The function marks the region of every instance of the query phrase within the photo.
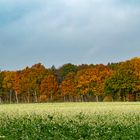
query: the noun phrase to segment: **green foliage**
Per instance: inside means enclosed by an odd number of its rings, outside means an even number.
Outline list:
[[[32,105],[9,105],[11,106],[6,105],[0,106],[4,108],[0,110],[0,139],[11,140],[63,140],[108,140],[113,139],[118,140],[116,139],[127,140],[138,140],[140,137],[140,108],[139,103],[113,103],[95,104],[91,103],[85,104],[80,104],[82,103],[77,104],[71,103],[73,104],[46,104],[38,105],[40,104]],[[13,107],[17,113],[13,112],[12,114]],[[19,109],[26,107],[24,111]],[[8,110],[4,110],[5,107]],[[59,107],[59,112],[58,110]]]
[[[119,70],[119,68],[122,63],[123,62],[118,62],[120,63],[108,63],[108,65],[107,66],[112,70],[116,71],[118,68]]]
[[[60,72],[63,79],[68,73],[73,72],[77,72],[77,66],[70,63],[64,65],[60,68]]]
[[[106,94],[111,94],[115,99],[118,96],[123,96],[122,99],[125,95],[126,97],[128,93],[134,93],[137,89],[137,84],[139,81],[135,74],[134,75],[134,70],[133,65],[129,62],[131,61],[127,61],[127,62],[122,63],[117,71],[106,81],[105,86],[105,90]]]

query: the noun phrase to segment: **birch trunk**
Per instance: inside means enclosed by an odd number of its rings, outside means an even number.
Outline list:
[[[98,96],[96,94],[96,102],[100,101],[99,100]]]
[[[15,93],[16,101],[17,105],[19,102],[18,98],[18,94],[16,90]]]
[[[37,96],[37,92],[35,90],[34,95],[36,104],[38,101]]]

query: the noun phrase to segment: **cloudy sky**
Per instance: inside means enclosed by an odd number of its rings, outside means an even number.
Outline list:
[[[132,58],[133,57],[140,56],[140,0],[0,0],[0,70],[10,70],[21,69],[26,66],[30,66],[36,63],[40,62],[47,67],[51,67],[51,65],[55,65],[57,67],[70,62],[75,64],[88,63],[86,64],[95,63],[102,63],[106,64],[109,62],[116,62]]]

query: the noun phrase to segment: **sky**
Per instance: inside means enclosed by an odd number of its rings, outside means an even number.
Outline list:
[[[117,62],[122,61],[136,57],[140,56],[140,0],[22,0],[0,0],[0,70],[17,70],[25,68],[26,66],[30,66],[36,63],[41,63],[47,67],[51,67],[53,65],[59,67],[66,63],[81,64],[97,64],[101,63],[106,64],[109,62]]]

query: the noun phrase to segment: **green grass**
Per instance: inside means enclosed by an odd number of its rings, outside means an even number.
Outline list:
[[[50,103],[46,104],[21,104],[15,105],[17,104],[7,105],[0,105],[0,140],[59,140],[140,140],[140,103]]]

